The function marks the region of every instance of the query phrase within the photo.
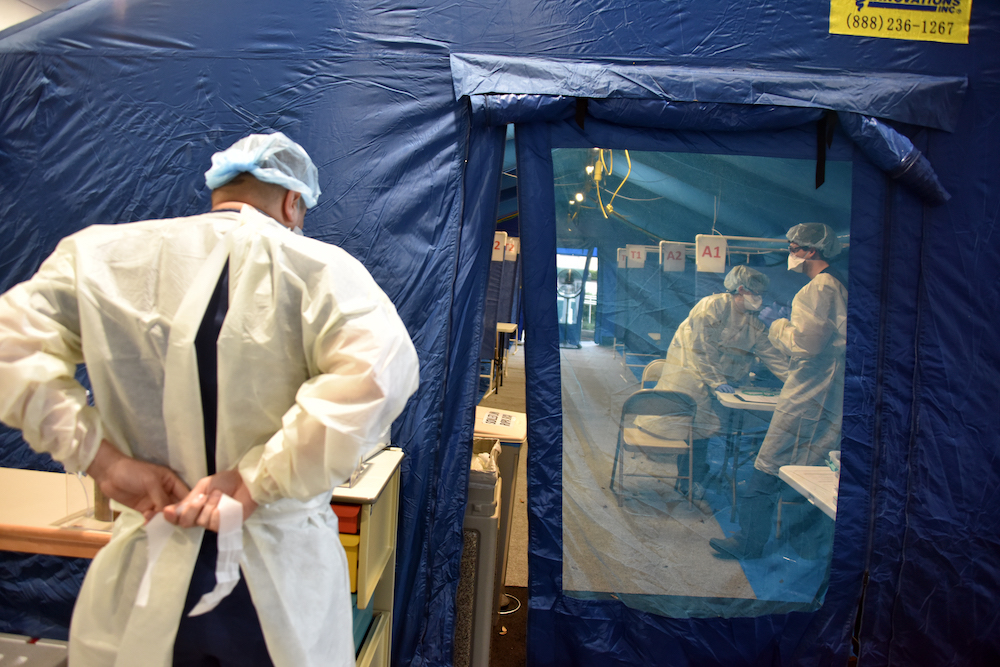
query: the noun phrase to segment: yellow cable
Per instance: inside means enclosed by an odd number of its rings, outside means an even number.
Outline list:
[[[608,218],[608,216],[602,201],[601,199],[600,188],[599,184],[597,184],[596,189],[597,196],[599,207],[602,212],[604,218]]]
[[[608,204],[608,208],[611,208],[614,199],[617,195],[619,191],[624,184],[628,179],[630,174],[631,168],[631,162],[628,150],[625,150],[625,154],[628,162],[628,167],[626,175],[621,182],[618,187],[614,192],[611,199]]]
[[[604,158],[604,150],[601,148],[599,155],[599,167],[595,168],[595,188],[600,209],[604,218],[608,218],[608,216],[602,201],[600,191],[601,189],[600,182],[603,171],[607,171],[607,167]]]

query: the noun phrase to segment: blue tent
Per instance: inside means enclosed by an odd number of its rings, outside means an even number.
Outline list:
[[[856,650],[864,664],[993,665],[1000,657],[1000,522],[994,509],[1000,486],[999,334],[992,321],[999,304],[1000,242],[991,238],[1000,208],[1000,8],[981,0],[835,0],[800,4],[738,0],[730,3],[674,2],[323,2],[78,0],[0,34],[0,225],[4,240],[0,291],[29,277],[61,238],[90,224],[185,215],[205,210],[209,200],[202,175],[212,153],[250,131],[282,130],[305,145],[319,167],[323,197],[306,222],[306,234],[343,247],[364,263],[397,306],[421,356],[421,387],[392,431],[404,457],[393,664],[450,665],[464,508],[491,241],[496,223],[508,124],[515,126],[528,379],[529,457],[529,663],[533,665],[840,665]],[[592,147],[778,157],[852,164],[850,310],[840,508],[827,596],[819,609],[744,617],[677,618],[638,610],[620,600],[571,598],[562,589],[560,338],[555,306],[557,228],[552,149]],[[0,631],[58,635],[50,598],[71,598],[83,568],[80,563],[4,557]],[[54,469],[52,462],[31,454],[13,431],[2,432],[0,465]],[[781,235],[789,221],[762,216],[756,235]]]

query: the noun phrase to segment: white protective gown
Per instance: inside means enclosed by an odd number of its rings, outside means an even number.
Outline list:
[[[418,362],[412,343],[393,306],[360,263],[334,246],[298,236],[247,205],[239,212],[216,212],[187,218],[90,227],[63,240],[33,278],[0,296],[0,420],[20,429],[33,449],[48,452],[71,472],[88,468],[103,437],[133,457],[171,467],[190,486],[207,474],[194,338],[228,255],[229,261],[229,308],[219,338],[217,470],[239,469],[258,507],[243,526],[244,555],[241,564],[274,664],[287,667],[354,665],[350,595],[346,558],[329,504],[331,489],[347,479],[361,456],[379,442],[418,385]],[[99,552],[88,572],[75,609],[70,634],[70,662],[76,667],[99,665],[167,666],[171,663],[172,645],[203,530],[175,528],[154,568],[148,606],[134,606],[138,584],[146,567],[147,543],[142,515],[127,509],[116,522],[111,542]],[[73,378],[76,365],[86,360],[96,406],[88,407],[84,389]]]
[[[714,389],[723,384],[736,385],[746,377],[758,356],[777,377],[783,380],[787,373],[788,358],[776,351],[768,340],[766,327],[755,314],[738,312],[735,307],[735,294],[719,293],[701,299],[677,329],[668,349],[662,372],[655,389],[682,392],[696,401],[696,413],[693,425],[693,439],[707,438],[721,430],[721,421],[715,409]],[[672,417],[637,417],[634,422],[644,430],[663,437],[681,439],[686,438],[686,424]]]
[[[788,379],[783,386],[770,426],[755,463],[755,468],[776,477],[782,465],[820,465],[831,450],[839,450],[843,410],[847,307],[847,288],[835,277],[825,272],[819,274],[803,287],[793,299],[790,319],[778,319],[771,324],[769,337],[774,346],[791,357]]]

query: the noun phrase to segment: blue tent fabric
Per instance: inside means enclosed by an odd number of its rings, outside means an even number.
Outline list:
[[[449,339],[456,341],[448,351],[447,366],[466,370],[449,376],[443,389],[441,442],[446,443],[434,449],[425,446],[431,464],[410,473],[428,478],[415,482],[416,489],[405,491],[401,501],[401,521],[415,521],[416,533],[407,534],[409,527],[401,527],[398,533],[397,602],[394,620],[393,664],[450,665],[459,564],[462,550],[462,534],[473,433],[474,406],[469,397],[477,395],[479,354],[492,243],[494,213],[504,149],[504,129],[486,128],[471,133],[459,144],[470,167],[464,175],[461,188],[472,204],[464,208],[457,240],[454,274],[455,290],[449,320]],[[407,457],[421,454],[417,450]]]
[[[505,125],[517,122],[523,118],[530,118],[538,122],[563,119],[572,115],[576,106],[576,98],[563,96],[506,94],[504,95],[475,95],[470,98],[474,122],[483,125]]]
[[[728,103],[678,102],[655,99],[634,99],[610,98],[590,101],[587,111],[596,118],[624,125],[665,129],[679,129],[703,131],[758,131],[764,129],[781,129],[819,120],[825,113],[821,109],[787,106],[734,104]]]
[[[823,119],[824,111],[806,106],[783,106],[725,103],[679,102],[663,99],[630,99],[614,98],[588,100],[587,114],[604,121],[640,127],[708,132],[752,131],[789,128]],[[873,163],[911,189],[931,205],[939,205],[951,199],[926,157],[902,134],[876,118],[842,110],[839,116],[848,134]],[[517,123],[526,120],[533,122],[561,120],[575,115],[576,100],[562,96],[495,94],[484,94],[471,97],[475,121],[485,124]],[[927,91],[928,98],[933,100],[935,91]],[[473,73],[461,72],[466,77],[472,79]],[[964,91],[964,81],[957,89]]]
[[[196,213],[208,206],[202,176],[211,153],[251,131],[282,130],[305,145],[318,163],[324,196],[306,219],[306,234],[344,247],[364,263],[396,304],[417,346],[422,365],[420,389],[392,431],[404,451],[395,610],[393,664],[449,665],[486,284],[506,123],[517,122],[519,213],[535,212],[521,225],[529,423],[529,664],[843,665],[859,608],[862,664],[996,665],[1000,658],[1000,520],[997,515],[1000,337],[994,322],[1000,295],[1000,246],[994,233],[1000,209],[1000,6],[960,3],[971,21],[968,45],[830,34],[829,3],[795,6],[745,0],[728,3],[540,2],[324,2],[83,0],[0,33],[0,139],[0,291],[28,277],[61,238],[87,225]],[[829,593],[818,612],[729,619],[667,619],[635,611],[615,600],[579,600],[562,597],[558,523],[561,487],[558,325],[554,300],[556,236],[543,222],[552,205],[551,147],[559,145],[640,145],[651,135],[672,137],[677,147],[723,144],[735,153],[815,155],[815,134],[803,129],[828,109],[861,121],[876,143],[827,156],[854,162],[848,377],[841,499],[854,521],[839,521]],[[29,454],[10,430],[0,433],[0,465],[59,467]],[[81,573],[62,563],[51,578],[69,597]],[[933,175],[951,200],[931,208],[912,187],[934,189]],[[26,585],[12,604],[41,608]],[[2,565],[4,582],[24,564]],[[37,628],[63,624],[57,611]],[[584,129],[574,121],[586,98]]]
[[[869,159],[892,177],[912,188],[932,205],[942,204],[952,198],[941,185],[930,164],[920,151],[905,137],[877,119],[859,114],[843,113],[838,116],[848,133]]]
[[[488,369],[492,369],[491,363],[494,358],[496,346],[496,338],[498,318],[498,312],[501,296],[501,285],[504,267],[504,263],[501,252],[499,260],[491,260],[487,289],[483,332],[480,353],[481,372]]]
[[[947,77],[899,72],[867,73],[819,71],[678,66],[630,61],[556,58],[466,53],[451,53],[456,97],[495,94],[541,95],[596,98],[611,97],[801,107],[848,111],[946,130],[953,130],[967,85],[966,77]]]
[[[71,614],[83,577],[90,563],[90,559],[61,557],[0,552],[0,569],[5,575],[0,580],[0,620],[5,632],[33,637],[45,637],[66,640]]]

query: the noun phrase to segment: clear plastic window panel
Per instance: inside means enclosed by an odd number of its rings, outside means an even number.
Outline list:
[[[822,604],[828,580],[835,524],[843,398],[852,164],[828,161],[823,186],[815,187],[815,161],[752,156],[641,152],[603,149],[556,149],[553,153],[558,244],[557,287],[561,357],[563,425],[563,588],[567,595],[587,599],[618,599],[630,607],[670,617],[734,617],[812,610]]]

